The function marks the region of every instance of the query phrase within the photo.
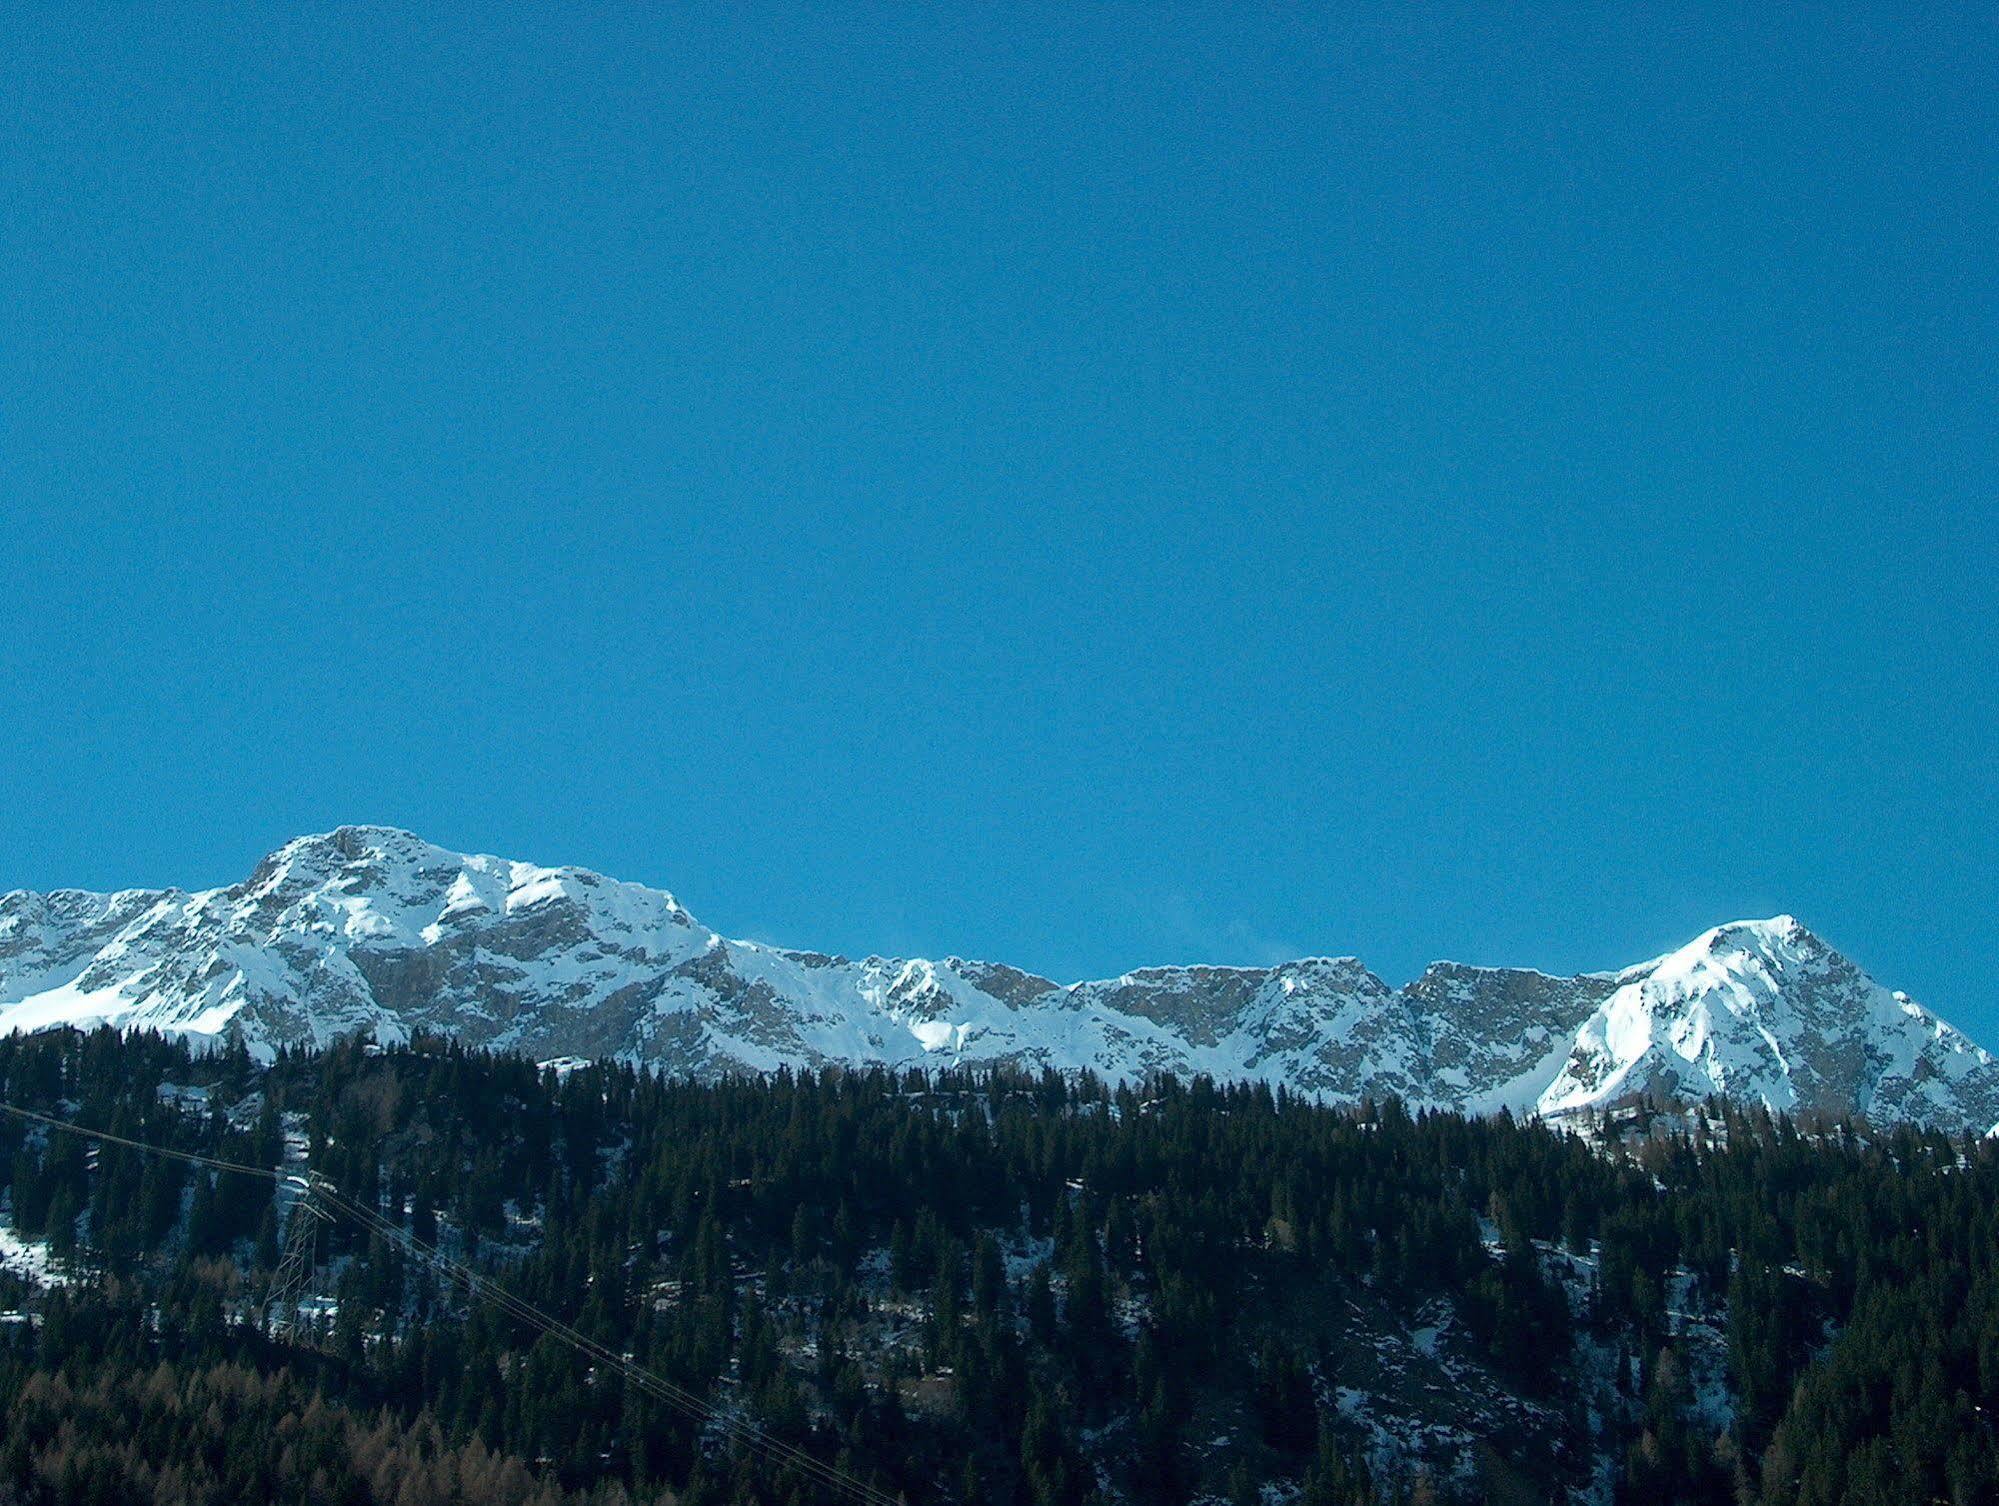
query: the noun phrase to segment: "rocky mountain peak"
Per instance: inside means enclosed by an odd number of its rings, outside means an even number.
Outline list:
[[[279,846],[240,884],[219,890],[17,893],[0,898],[0,1030],[108,1023],[214,1040],[236,1037],[260,1054],[364,1029],[390,1041],[421,1029],[542,1058],[608,1056],[703,1077],[788,1066],[1005,1062],[1130,1079],[1155,1070],[1264,1081],[1336,1101],[1397,1094],[1417,1106],[1559,1115],[1643,1094],[1689,1099],[1715,1093],[1780,1109],[1849,1112],[1983,1129],[1999,1119],[1999,1064],[1934,1015],[1880,985],[1789,915],[1720,925],[1667,955],[1619,972],[1562,978],[1526,969],[1437,963],[1396,989],[1351,957],[1303,959],[1274,967],[1162,966],[1065,986],[1004,963],[871,957],[859,960],[718,938],[666,892],[587,871],[453,852],[391,826],[346,826]]]

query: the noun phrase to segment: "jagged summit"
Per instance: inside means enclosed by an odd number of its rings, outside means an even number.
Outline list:
[[[524,909],[559,894],[573,900],[585,892],[618,896],[645,909],[685,917],[686,913],[669,892],[614,880],[574,865],[553,868],[486,855],[465,855],[441,848],[407,831],[389,826],[351,825],[289,841],[263,858],[239,892],[261,899],[282,895],[302,898],[317,893],[353,896],[352,910],[385,915],[399,899],[420,909],[441,893],[445,905],[436,922],[483,912],[490,914]]]
[[[102,1023],[245,1043],[260,1054],[366,1029],[389,1041],[421,1029],[546,1058],[608,1056],[701,1075],[837,1063],[1006,1062],[1130,1078],[1156,1069],[1264,1081],[1337,1101],[1395,1093],[1415,1105],[1558,1115],[1649,1093],[1690,1100],[1713,1093],[1786,1110],[1852,1111],[1982,1130],[1999,1119],[1999,1063],[1919,1005],[1886,990],[1789,915],[1720,925],[1667,955],[1619,972],[1567,977],[1441,961],[1394,989],[1352,957],[1302,959],[1272,967],[1150,967],[1067,986],[997,962],[835,956],[726,939],[702,926],[670,893],[588,871],[452,852],[395,827],[359,825],[297,838],[270,852],[241,884],[206,891],[16,892],[0,897],[0,1031]]]

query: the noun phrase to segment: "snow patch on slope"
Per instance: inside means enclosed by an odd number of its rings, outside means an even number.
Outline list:
[[[1260,1082],[1337,1102],[1396,1095],[1413,1106],[1562,1116],[1649,1092],[1684,1101],[1713,1094],[1785,1110],[1853,1111],[1981,1129],[1999,1122],[1999,1065],[1915,1002],[1885,990],[1789,916],[1720,926],[1668,955],[1618,974],[1557,978],[1531,971],[1437,963],[1404,988],[1391,988],[1354,958],[1315,958],[1265,968],[1161,967],[1063,986],[1010,967],[961,959],[849,959],[723,938],[702,926],[668,893],[581,870],[451,852],[389,827],[346,827],[285,843],[239,885],[205,891],[13,893],[0,898],[0,1031],[103,1024],[208,1039],[236,1036],[260,1056],[365,1030],[388,1042],[428,1030],[542,1059],[611,1057],[701,1075],[834,1065],[1013,1064],[1132,1080],[1154,1070]]]

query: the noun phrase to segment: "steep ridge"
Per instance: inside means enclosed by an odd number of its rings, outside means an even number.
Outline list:
[[[541,1058],[610,1056],[698,1076],[829,1064],[1010,1063],[1130,1079],[1158,1069],[1261,1081],[1340,1102],[1396,1094],[1414,1106],[1559,1115],[1649,1093],[1686,1101],[1715,1093],[1780,1109],[1846,1112],[1980,1130],[1999,1121],[1999,1063],[1903,994],[1892,994],[1788,916],[1716,927],[1674,953],[1619,973],[1559,978],[1532,971],[1441,963],[1394,989],[1353,958],[1308,959],[1267,968],[1161,967],[1065,986],[1004,965],[960,960],[851,959],[726,939],[702,926],[668,893],[589,872],[451,852],[389,827],[346,827],[286,843],[240,884],[210,891],[21,892],[0,896],[0,1031],[97,1024],[243,1042],[258,1054],[366,1030],[387,1041],[425,1030]]]

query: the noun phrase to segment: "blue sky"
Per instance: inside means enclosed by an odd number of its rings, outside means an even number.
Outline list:
[[[0,888],[231,882],[287,835],[362,819],[406,825],[446,845],[588,866],[670,886],[711,925],[804,946],[997,956],[1064,978],[1152,962],[1357,951],[1393,980],[1438,956],[1576,970],[1642,959],[1721,919],[1791,910],[1877,973],[1999,1045],[1999,817],[1995,341],[1999,336],[1999,32],[1990,13],[1509,10],[845,7],[563,13],[77,8],[10,18],[0,172],[0,559]]]

